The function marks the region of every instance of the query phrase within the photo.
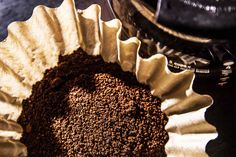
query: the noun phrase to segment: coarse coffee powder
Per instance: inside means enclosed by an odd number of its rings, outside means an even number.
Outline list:
[[[28,153],[30,157],[64,157],[68,156],[89,157],[102,157],[109,156],[116,157],[120,156],[133,157],[139,157],[143,156],[152,157],[161,157],[166,156],[164,146],[168,139],[168,135],[164,128],[167,122],[167,117],[161,112],[160,107],[161,101],[156,97],[152,96],[148,86],[138,83],[135,76],[131,73],[127,72],[123,72],[118,64],[105,63],[100,56],[89,56],[80,49],[73,54],[66,56],[60,56],[58,66],[46,71],[43,79],[33,86],[32,95],[27,99],[23,101],[23,111],[19,119],[19,123],[23,126],[24,130],[23,138],[21,140],[28,148]]]

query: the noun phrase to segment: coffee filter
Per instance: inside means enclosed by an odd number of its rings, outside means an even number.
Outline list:
[[[119,39],[122,27],[121,22],[117,19],[105,22],[101,20],[101,8],[97,5],[92,5],[88,8],[84,10],[75,10],[74,0],[64,0],[60,7],[56,8],[50,8],[43,6],[36,7],[31,18],[23,22],[15,22],[9,25],[8,30],[8,37],[2,42],[0,42],[0,140],[0,156],[3,157],[27,156],[27,148],[19,141],[22,135],[23,130],[21,126],[16,122],[22,111],[22,101],[30,96],[33,84],[42,79],[44,74],[45,70],[57,66],[59,55],[69,55],[80,47],[90,55],[101,55],[105,62],[117,62],[121,67],[123,71],[128,71],[135,74],[139,82],[149,85],[153,95],[161,98],[162,102],[161,109],[168,116],[169,120],[166,126],[169,136],[169,140],[166,145],[165,149],[168,157],[181,157],[186,156],[191,157],[196,157],[208,156],[205,152],[205,147],[209,140],[216,138],[217,134],[215,127],[207,123],[204,116],[206,110],[213,102],[212,98],[207,95],[201,95],[193,91],[192,86],[194,78],[194,72],[185,70],[179,73],[173,73],[168,69],[166,57],[160,54],[153,55],[149,58],[145,59],[139,56],[140,41],[135,37],[129,39],[125,41]]]

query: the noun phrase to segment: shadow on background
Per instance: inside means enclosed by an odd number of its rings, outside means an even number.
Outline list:
[[[206,112],[205,117],[208,122],[216,127],[218,133],[218,137],[208,142],[206,149],[207,154],[211,157],[235,157],[236,155],[236,99],[236,75],[234,74],[229,82],[224,86],[220,86],[215,84],[216,80],[210,78],[208,79],[202,79],[196,78],[194,85],[194,90],[200,93],[204,94],[208,94],[212,96],[215,102],[208,108]]]

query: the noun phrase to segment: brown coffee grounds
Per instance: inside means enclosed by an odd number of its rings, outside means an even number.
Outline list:
[[[165,156],[164,146],[168,138],[167,133],[164,129],[167,119],[160,109],[160,100],[152,96],[148,87],[144,85],[139,84],[133,74],[122,71],[118,64],[104,63],[101,57],[97,57],[89,56],[81,50],[79,50],[73,54],[68,56],[60,57],[59,66],[46,71],[44,78],[33,86],[32,95],[27,99],[23,101],[23,112],[18,122],[23,126],[25,132],[21,141],[28,147],[28,152],[30,157],[64,157],[68,156],[89,157],[101,157],[110,156],[114,157],[123,156],[130,157],[135,156],[161,157]]]

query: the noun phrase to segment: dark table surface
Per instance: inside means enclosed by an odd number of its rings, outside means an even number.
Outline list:
[[[24,21],[31,17],[34,8],[38,5],[45,5],[49,7],[59,7],[63,0],[0,0],[0,41],[6,38],[7,36],[7,27],[11,22],[16,21]],[[110,11],[109,13],[109,8],[106,0],[75,0],[76,6],[76,8],[80,9],[84,9],[88,7],[90,5],[94,3],[101,5],[103,9],[102,10],[102,16],[103,20],[109,20],[113,18],[113,16]]]

